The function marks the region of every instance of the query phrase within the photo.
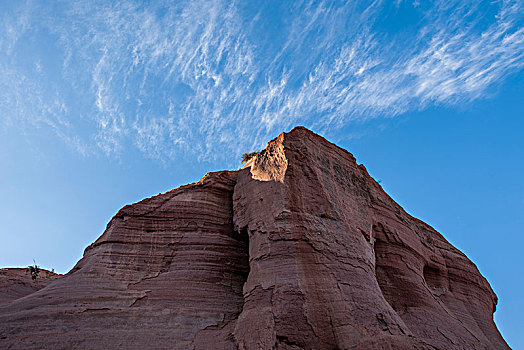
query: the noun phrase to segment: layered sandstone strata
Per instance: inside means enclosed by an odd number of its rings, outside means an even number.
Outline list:
[[[41,268],[39,273],[35,279],[33,279],[28,268],[4,268],[0,270],[0,305],[6,304],[42,289],[61,276],[61,275]]]
[[[270,141],[265,149],[241,170],[210,173],[200,181],[123,208],[111,221],[103,235],[87,249],[83,257],[69,273],[44,289],[0,307],[0,346],[18,348],[114,348],[242,349],[508,349],[492,320],[497,298],[473,263],[431,227],[409,215],[383,191],[351,154],[304,128],[299,127]]]

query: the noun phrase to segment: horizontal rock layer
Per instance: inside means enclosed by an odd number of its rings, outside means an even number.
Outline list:
[[[304,128],[299,127],[274,139],[241,170],[210,173],[200,181],[125,207],[112,219],[103,235],[85,251],[84,256],[68,274],[41,290],[0,307],[0,347],[26,348],[110,348],[246,349],[508,349],[492,320],[497,298],[471,261],[428,225],[412,217],[390,198],[351,154]]]

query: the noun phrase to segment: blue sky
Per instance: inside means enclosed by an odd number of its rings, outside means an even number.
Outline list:
[[[510,347],[524,347],[521,294],[522,256],[524,217],[524,1],[320,1],[316,2],[126,1],[115,3],[111,1],[13,1],[0,2],[0,199],[0,266],[26,266],[34,259],[42,266],[66,273],[82,255],[83,249],[101,234],[109,220],[121,206],[196,180],[209,171],[238,168],[241,153],[262,148],[268,140],[298,124],[308,127],[352,152],[408,212],[431,224],[475,262],[500,298],[495,320]]]

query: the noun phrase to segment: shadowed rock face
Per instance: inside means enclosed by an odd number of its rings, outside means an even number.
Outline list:
[[[265,149],[241,170],[210,173],[200,181],[125,207],[112,219],[103,235],[85,251],[84,256],[70,272],[44,289],[0,307],[0,347],[27,348],[108,348],[253,349],[508,349],[492,320],[497,298],[471,261],[428,225],[412,217],[390,198],[351,154],[301,126],[270,141]]]

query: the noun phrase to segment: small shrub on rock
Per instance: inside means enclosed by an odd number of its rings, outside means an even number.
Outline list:
[[[251,153],[245,152],[247,153],[243,153],[241,157],[242,159],[242,163],[246,163],[247,162],[252,158],[258,155],[260,153],[258,152],[249,152]]]
[[[32,261],[34,262],[34,265],[30,265],[28,266],[28,270],[29,270],[31,274],[31,278],[34,280],[36,280],[39,274],[40,270],[39,266],[37,266],[36,262]]]

